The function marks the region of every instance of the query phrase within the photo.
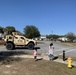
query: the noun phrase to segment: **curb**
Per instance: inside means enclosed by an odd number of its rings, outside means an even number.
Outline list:
[[[14,57],[27,58],[34,58],[33,55],[14,55],[16,56],[12,56],[10,57]],[[64,64],[67,64],[67,61],[63,61],[63,60],[58,58],[58,59],[52,61],[62,63]],[[38,56],[37,59],[49,60],[48,56]],[[72,65],[75,66],[76,66],[76,61],[73,61]]]

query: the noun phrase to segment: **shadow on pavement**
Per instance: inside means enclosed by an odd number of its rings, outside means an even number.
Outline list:
[[[32,50],[29,50],[26,47],[18,47],[15,49],[16,50],[0,51],[0,57],[9,57],[9,56],[14,56],[14,55],[23,55],[24,54],[26,55],[26,54],[31,54],[32,53]],[[40,49],[40,47],[36,47],[37,49]],[[22,50],[22,49],[25,49],[25,50]],[[17,51],[16,49],[18,49]],[[21,50],[22,50],[22,51]]]
[[[44,58],[37,58],[36,62],[37,61],[42,60]]]
[[[22,59],[18,57],[16,58],[10,56],[15,56],[15,55],[28,55],[28,54],[32,54],[32,50],[28,50],[28,48],[25,47],[16,47],[16,49],[15,50],[8,50],[8,51],[0,51],[0,64],[8,64],[11,63],[12,61],[20,61]],[[40,47],[36,47],[37,49],[40,49]],[[22,49],[25,49],[25,50],[22,50]],[[21,50],[22,50],[22,51]]]
[[[56,56],[52,59],[54,60],[58,59],[58,56]]]
[[[11,56],[16,55],[28,54],[27,52],[23,51],[1,51],[0,53],[0,57],[7,57]]]
[[[15,50],[18,49],[28,49],[28,47],[16,47]],[[40,47],[35,47],[36,49],[40,49]]]
[[[11,56],[24,54],[28,54],[28,53],[21,51],[1,51],[0,54],[0,64],[9,64],[13,62],[14,61],[18,61],[16,62],[23,60],[21,58],[17,57],[18,58],[10,57]]]
[[[36,49],[40,49],[40,47],[35,47]]]
[[[14,50],[2,51],[0,51],[0,64],[8,64],[13,61],[18,61],[22,59],[18,57],[16,58],[12,57],[12,56],[19,55],[25,55],[32,54],[33,51],[28,49],[27,47],[16,47],[16,49]],[[35,47],[38,49],[40,49],[40,47]],[[23,49],[23,50],[22,51],[22,49]],[[38,60],[39,60],[39,59],[38,58]]]
[[[26,47],[15,47],[15,51],[17,49],[29,49]]]

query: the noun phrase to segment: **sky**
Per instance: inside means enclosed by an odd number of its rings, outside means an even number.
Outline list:
[[[4,27],[9,26],[13,26],[18,30],[22,32],[23,32],[24,27],[26,27],[26,25],[33,25],[37,27],[40,32],[40,34],[44,35],[49,34],[65,35],[66,34],[69,32],[74,32],[72,33],[76,34],[76,0],[0,0],[0,26]]]

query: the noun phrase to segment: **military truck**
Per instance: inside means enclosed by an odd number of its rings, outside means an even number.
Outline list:
[[[20,35],[16,32],[12,32],[12,35],[6,35],[4,41],[5,39],[6,44],[5,45],[7,50],[12,50],[16,48],[16,46],[22,47],[23,46],[27,46],[29,50],[30,49],[33,49],[34,47],[37,43],[35,40],[31,39],[29,39],[25,37],[22,35]]]

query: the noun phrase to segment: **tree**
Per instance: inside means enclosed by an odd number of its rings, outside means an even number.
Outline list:
[[[52,34],[54,35],[50,36],[55,40],[59,38],[59,35]]]
[[[52,34],[54,35],[51,34],[46,36],[48,39],[55,40],[60,37],[59,36],[59,35]]]
[[[38,28],[33,25],[27,25],[24,29],[24,35],[28,38],[35,38],[40,36],[40,32],[39,32]]]
[[[19,31],[17,29],[15,32],[19,33],[18,34],[18,35],[22,35],[24,34]]]
[[[48,35],[46,35],[46,38],[48,39],[52,38]]]
[[[15,28],[16,27],[11,26],[6,26],[8,27],[4,28],[4,32],[6,32],[6,34],[13,34],[11,33],[16,31]]]
[[[76,37],[74,33],[70,32],[68,32],[65,36],[70,39],[71,42],[73,42],[73,41]]]
[[[0,27],[0,33],[4,33],[4,30],[3,32],[4,28],[2,27]]]

